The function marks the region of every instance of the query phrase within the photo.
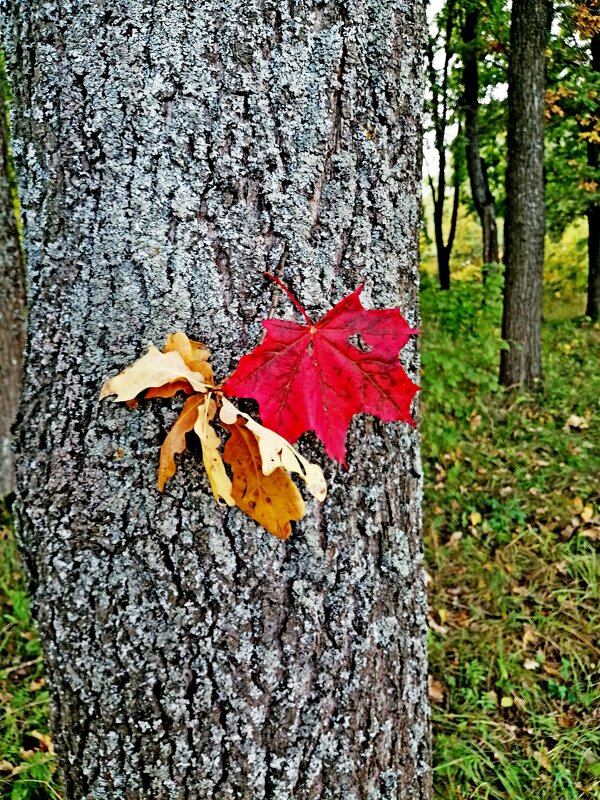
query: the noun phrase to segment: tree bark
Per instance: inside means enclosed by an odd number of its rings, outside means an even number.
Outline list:
[[[187,452],[163,496],[156,491],[158,448],[178,404],[162,400],[131,409],[97,401],[102,383],[176,328],[208,344],[220,379],[260,340],[262,317],[293,317],[289,302],[261,276],[264,269],[281,275],[316,318],[365,279],[367,304],[400,307],[416,325],[424,13],[420,3],[401,6],[393,0],[290,4],[282,0],[179,4],[125,0],[34,1],[12,4],[5,37],[14,88],[15,149],[20,175],[31,298],[28,352],[19,436],[18,526],[52,689],[54,732],[67,798],[180,800],[361,798],[430,798],[429,739],[426,681],[426,604],[420,531],[421,472],[417,432],[362,416],[351,427],[348,472],[331,463],[310,434],[303,439],[303,449],[326,466],[330,492],[324,506],[308,503],[308,514],[287,543],[274,540],[236,509],[218,508],[194,453]],[[413,378],[418,371],[415,345],[406,354]]]
[[[541,331],[542,285],[545,223],[543,165],[544,143],[544,120],[545,52],[547,29],[547,0],[514,0],[512,9],[509,58],[505,240],[505,277],[503,319],[503,336],[509,347],[501,353],[500,380],[504,386],[531,386],[541,375]]]
[[[0,498],[7,496],[15,490],[15,476],[11,429],[16,417],[21,389],[21,376],[25,336],[26,301],[25,296],[25,279],[11,179],[10,162],[10,148],[5,91],[5,80],[2,57],[0,51]]]
[[[587,214],[588,222],[588,286],[586,310],[586,315],[595,320],[600,319],[600,205],[596,203],[589,207]],[[587,165],[597,170],[600,165],[600,145],[592,140],[587,142]],[[595,34],[591,39],[592,69],[596,72],[600,72],[600,34]],[[596,15],[599,10],[594,6]]]
[[[462,29],[462,37],[464,45],[463,56],[463,103],[466,159],[473,202],[481,223],[483,248],[482,255],[484,267],[482,276],[486,275],[485,265],[499,262],[498,241],[494,200],[489,187],[485,161],[481,156],[479,146],[479,82],[478,59],[480,55],[476,46],[477,40],[480,8],[476,7],[467,11]]]

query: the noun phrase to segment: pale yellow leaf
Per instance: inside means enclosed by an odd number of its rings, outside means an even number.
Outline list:
[[[227,473],[219,450],[220,440],[216,432],[209,421],[211,414],[210,394],[207,401],[200,407],[194,429],[201,442],[202,448],[203,461],[214,496],[218,503],[221,497],[229,506],[235,506],[236,502],[232,495],[232,483]]]
[[[142,391],[183,379],[187,380],[197,392],[205,393],[209,389],[199,373],[192,370],[186,365],[180,353],[176,352],[162,353],[154,345],[150,345],[148,353],[113,378],[106,381],[101,390],[100,399],[115,394],[115,402],[122,402],[132,400]]]
[[[469,518],[472,525],[475,526],[481,523],[482,519],[481,515],[478,511],[474,511],[470,513]]]
[[[203,344],[189,339],[186,334],[180,331],[176,331],[167,338],[163,351],[164,353],[173,352],[178,352],[182,357],[186,365],[192,370],[200,373],[207,382],[213,383],[213,372],[208,360],[211,354],[209,350],[205,348]]]

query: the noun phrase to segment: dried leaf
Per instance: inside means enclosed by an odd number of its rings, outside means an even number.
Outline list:
[[[148,389],[144,395],[144,399],[162,398],[167,399],[173,397],[178,391],[182,391],[189,395],[195,392],[187,380],[179,380],[162,386]],[[137,401],[128,401],[137,404]]]
[[[589,428],[589,423],[587,417],[583,417],[573,414],[567,419],[563,428],[563,431],[568,432],[572,429],[579,430],[584,430]]]
[[[545,748],[534,752],[533,755],[535,759],[546,771],[551,772],[552,768],[550,757],[548,752]]]
[[[257,439],[262,462],[262,473],[267,476],[273,473],[277,468],[283,468],[289,472],[298,473],[306,483],[309,491],[318,501],[323,501],[327,493],[327,486],[321,468],[307,460],[280,435],[256,422],[249,416],[241,412],[227,399],[223,398],[220,418],[223,423],[231,425],[236,423],[238,416],[244,417],[247,427]]]
[[[232,494],[236,505],[273,535],[281,539],[287,539],[291,532],[290,520],[299,520],[304,516],[305,508],[301,495],[285,470],[280,468],[273,470],[269,475],[265,475],[262,468],[262,459],[256,437],[244,423],[238,423],[231,426],[231,436],[226,443],[224,451],[224,459],[231,467],[233,474]]]
[[[33,730],[28,734],[32,737],[36,739],[40,742],[40,749],[44,752],[54,753],[54,750],[51,736],[48,734],[42,733],[36,730]]]
[[[227,473],[219,450],[220,440],[216,432],[208,420],[214,418],[215,406],[209,395],[208,401],[199,409],[194,429],[200,440],[202,447],[203,461],[213,494],[217,502],[222,499],[230,506],[236,505],[232,492],[232,483]]]
[[[600,541],[600,527],[592,527],[583,531],[581,535],[591,541]]]
[[[153,387],[161,387],[169,383],[186,379],[197,392],[206,393],[209,388],[198,372],[192,371],[185,363],[179,352],[161,353],[154,345],[150,345],[148,353],[116,376],[106,381],[101,390],[100,400],[115,393],[115,402],[122,402],[134,399],[140,392]]]
[[[167,481],[175,475],[176,471],[175,455],[183,453],[186,448],[186,434],[193,430],[197,419],[199,406],[204,403],[204,395],[197,394],[188,398],[179,416],[169,431],[161,447],[158,475],[158,489],[162,492]]]
[[[186,365],[192,370],[201,374],[207,382],[212,384],[214,379],[213,372],[208,360],[211,354],[209,350],[205,348],[203,344],[189,339],[185,333],[178,331],[169,335],[163,349],[163,353],[177,352],[181,355]]]
[[[470,521],[471,525],[475,526],[479,525],[482,521],[482,517],[479,511],[472,511],[469,516]]]
[[[432,675],[428,675],[428,693],[429,699],[433,702],[441,704],[444,699],[444,688],[442,683],[434,679]]]

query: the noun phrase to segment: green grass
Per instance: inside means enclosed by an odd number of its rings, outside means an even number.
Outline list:
[[[504,394],[496,380],[500,346],[500,276],[492,273],[485,291],[476,280],[457,281],[450,292],[439,292],[430,278],[424,276],[422,299],[423,321],[423,452],[425,475],[424,527],[430,584],[430,658],[434,748],[435,797],[439,800],[589,800],[600,797],[600,560],[598,555],[600,447],[599,404],[600,328],[583,319],[564,319],[564,310],[576,307],[570,298],[550,296],[544,328],[545,381],[534,393]],[[59,793],[47,731],[48,695],[43,685],[40,649],[33,627],[7,515],[0,526],[0,694],[3,706],[0,729],[0,798],[16,800],[56,800]]]
[[[430,669],[432,677],[435,795],[440,800],[482,798],[548,800],[600,798],[600,561],[599,557],[600,393],[600,328],[583,319],[563,320],[559,311],[544,323],[544,381],[537,391],[518,396],[500,391],[496,381],[499,352],[500,295],[497,277],[485,291],[478,282],[457,282],[448,294],[439,292],[426,277],[423,292],[423,448],[426,485],[424,515],[430,598]]]
[[[43,668],[40,645],[32,623],[26,589],[20,568],[8,515],[4,508],[0,506],[0,798],[5,800],[55,800],[60,796],[54,780],[55,762],[48,730],[49,697],[44,685]]]

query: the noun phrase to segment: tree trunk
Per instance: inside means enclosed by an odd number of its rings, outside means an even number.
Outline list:
[[[164,3],[33,0],[14,4],[6,37],[15,96],[15,145],[20,173],[31,300],[28,353],[20,430],[18,524],[52,690],[54,731],[67,798],[158,800],[430,798],[429,737],[426,683],[426,610],[420,530],[421,469],[416,431],[361,415],[351,426],[348,472],[329,461],[310,435],[302,446],[326,467],[330,491],[324,507],[309,502],[307,515],[287,544],[272,538],[242,514],[216,505],[195,454],[187,452],[163,496],[156,491],[157,449],[176,413],[173,401],[146,403],[135,410],[97,401],[102,382],[177,328],[208,344],[220,379],[261,339],[261,318],[294,314],[287,300],[261,277],[264,269],[281,275],[316,318],[365,279],[368,302],[379,307],[397,305],[416,324],[424,12],[419,3],[401,7],[393,0],[333,2]],[[417,367],[415,346],[408,353],[413,377]]]
[[[600,318],[600,205],[593,205],[588,211],[587,215],[588,221],[588,286],[586,310],[586,315],[596,321]]]
[[[434,207],[434,228],[440,289],[447,291],[450,287],[450,258],[456,231],[459,195],[459,172],[457,164],[453,164],[453,184],[454,188],[452,216],[447,241],[444,241],[443,223],[446,194],[446,131],[449,124],[449,103],[450,97],[449,76],[451,53],[451,41],[454,23],[454,0],[449,0],[445,10],[444,34],[445,50],[444,61],[440,81],[435,65],[434,39],[429,37],[427,49],[427,62],[430,88],[432,97],[430,108],[435,136],[435,145],[438,156],[437,192],[432,177],[428,176]]]
[[[466,146],[465,150],[472,197],[482,228],[484,278],[486,273],[485,265],[499,262],[498,241],[494,200],[489,187],[486,165],[480,154],[479,143],[479,83],[478,60],[480,54],[476,46],[480,11],[479,6],[467,12],[462,29],[462,37],[464,45],[463,56],[463,103]]]
[[[15,490],[14,458],[11,446],[12,438],[11,428],[15,420],[21,389],[21,375],[25,337],[25,280],[11,180],[10,161],[10,145],[7,121],[7,110],[5,94],[5,82],[2,55],[0,51],[0,499]]]
[[[545,216],[544,211],[544,183],[543,179],[545,54],[547,27],[547,0],[514,0],[512,10],[509,59],[505,241],[505,278],[503,320],[503,337],[510,347],[501,354],[500,381],[505,386],[532,385],[541,375],[541,319]]]
[[[588,286],[586,314],[594,320],[600,319],[600,205],[596,204],[590,206],[587,213],[589,233],[588,238]],[[600,165],[600,145],[594,141],[588,141],[587,146],[588,165],[596,170]],[[600,72],[600,34],[596,33],[591,39],[592,69],[596,72]],[[595,14],[599,13],[595,6]]]

